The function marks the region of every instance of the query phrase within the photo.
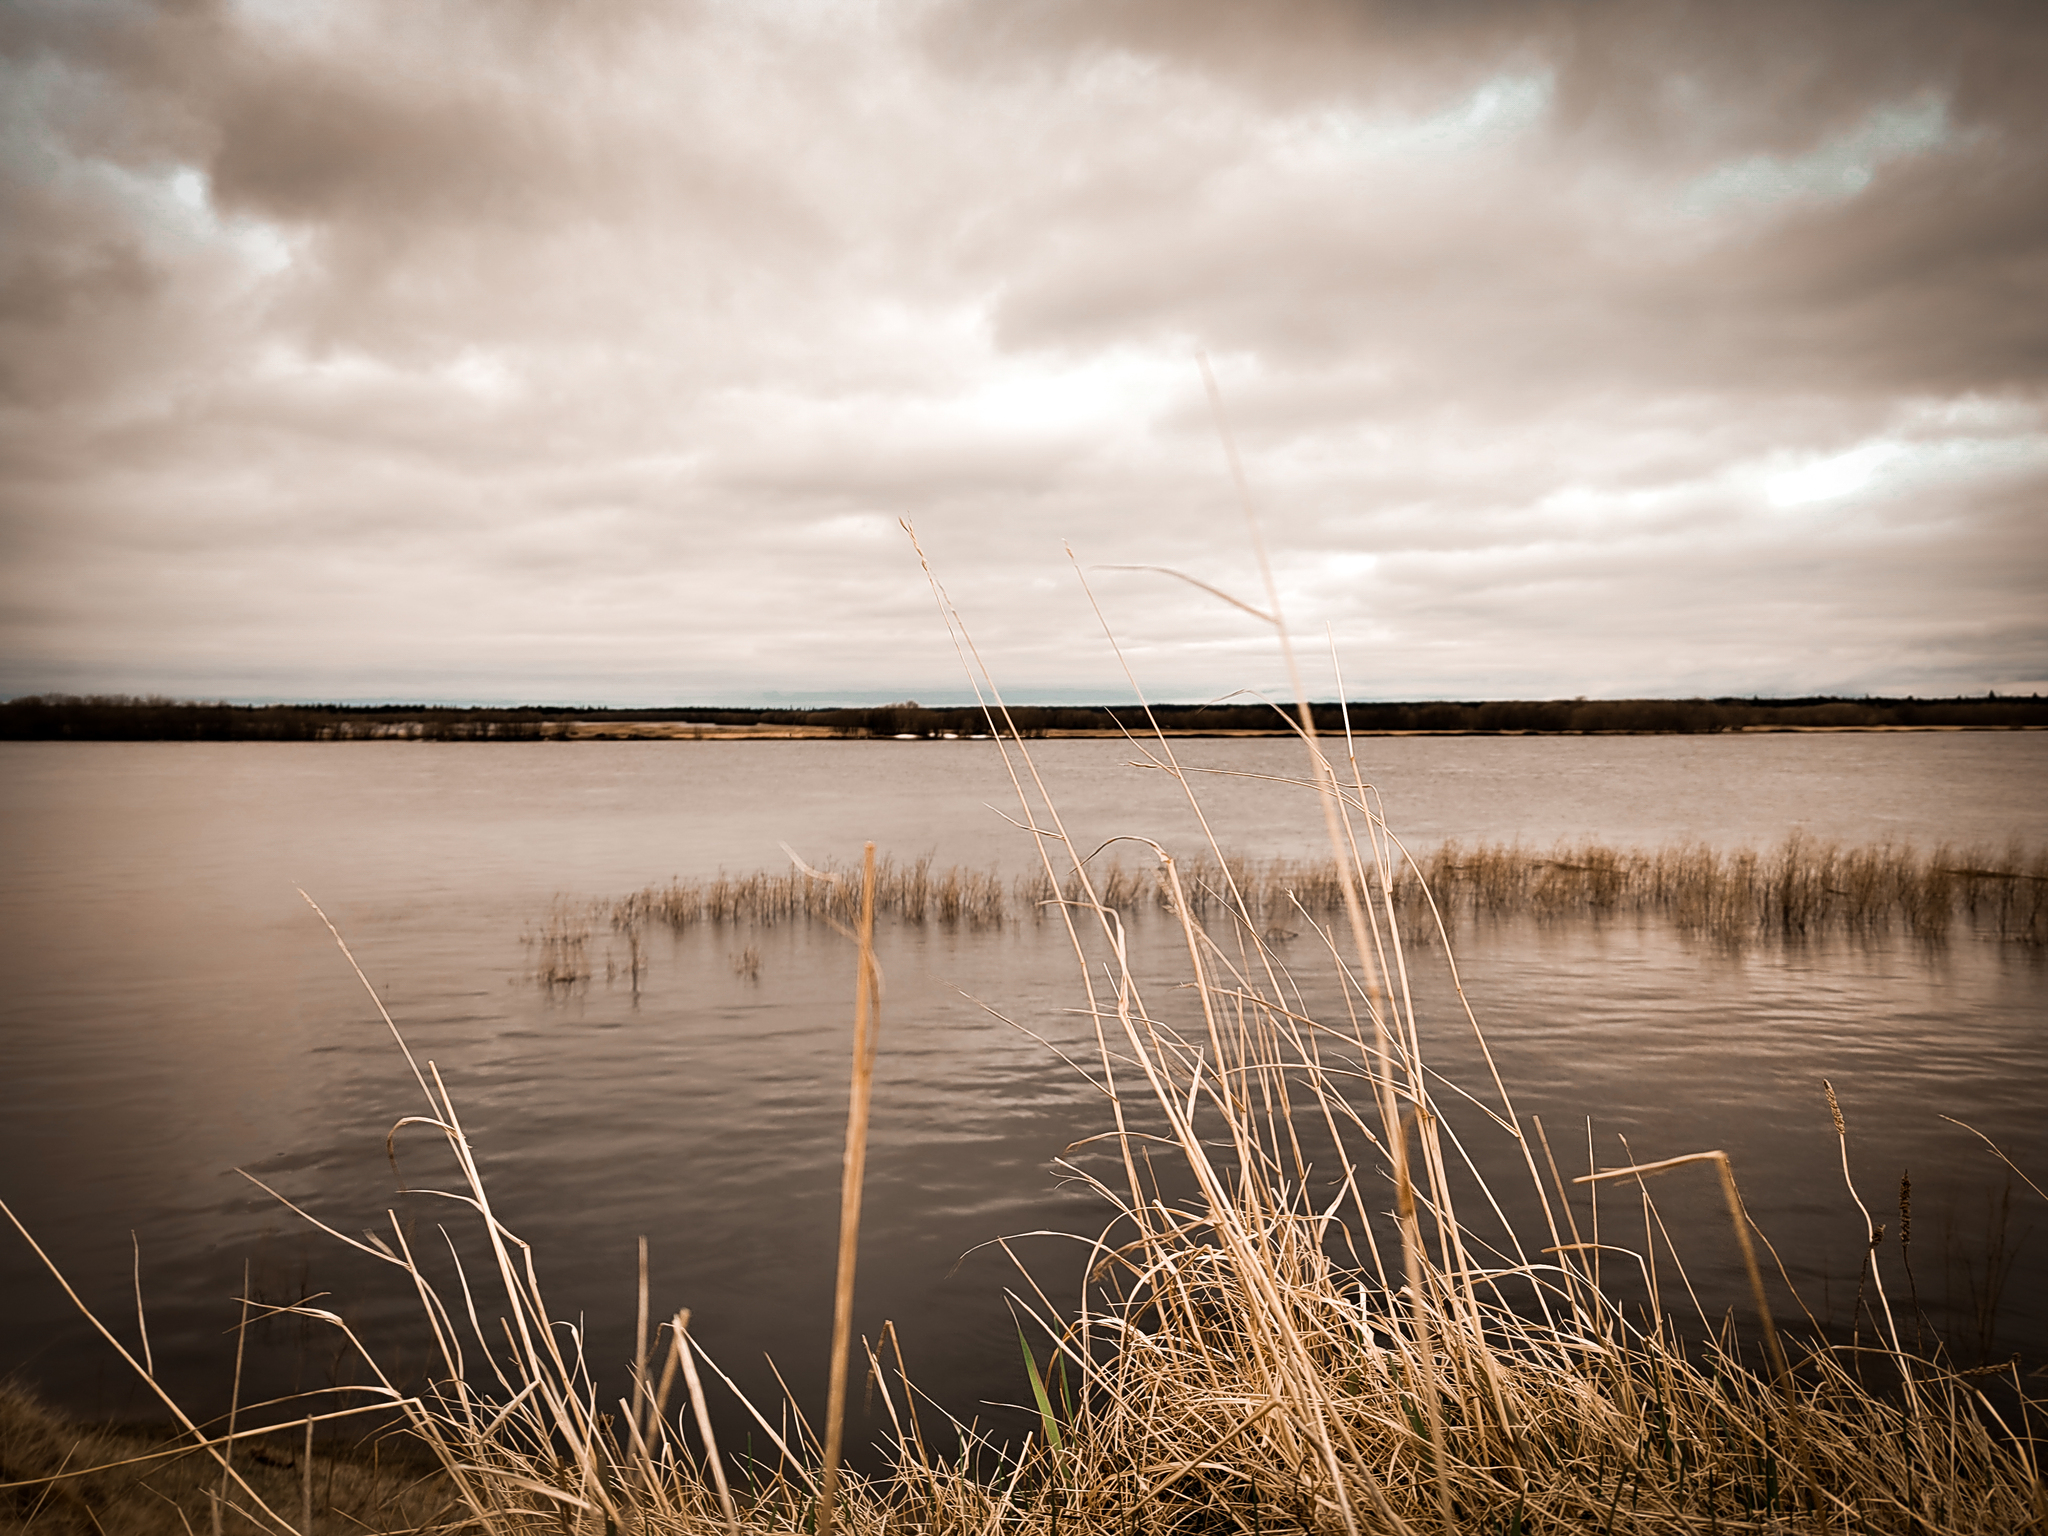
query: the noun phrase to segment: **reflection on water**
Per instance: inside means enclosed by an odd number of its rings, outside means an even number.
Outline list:
[[[536,946],[555,895],[616,895],[672,873],[766,866],[786,826],[821,857],[863,819],[949,861],[1019,863],[1015,835],[979,808],[999,790],[978,760],[830,742],[839,756],[752,756],[752,795],[698,744],[604,748],[55,748],[10,759],[2,1193],[109,1319],[133,1319],[131,1228],[163,1376],[199,1398],[223,1398],[233,1358],[222,1342],[245,1259],[266,1298],[328,1289],[370,1338],[421,1347],[396,1278],[313,1233],[230,1171],[244,1166],[348,1233],[399,1221],[417,1238],[450,1218],[445,1152],[414,1131],[386,1163],[385,1131],[421,1106],[402,1059],[290,879],[327,903],[419,1055],[446,1074],[506,1221],[531,1240],[556,1313],[585,1318],[593,1360],[611,1370],[631,1354],[634,1236],[650,1235],[656,1310],[692,1307],[694,1331],[746,1386],[773,1396],[767,1350],[807,1402],[821,1398],[853,976],[845,940],[801,925],[648,934],[641,957],[592,951],[581,984],[536,984]],[[1461,977],[1524,1123],[1540,1115],[1564,1173],[1721,1146],[1809,1307],[1846,1324],[1865,1247],[1819,1084],[1831,1077],[1850,1120],[1852,1173],[1879,1221],[1911,1170],[1919,1299],[1974,1349],[2044,1348],[2038,1206],[2016,1202],[2002,1242],[2016,1254],[1988,1341],[1977,1317],[1996,1292],[2003,1169],[1949,1113],[1988,1134],[2037,1179],[2048,1164],[2039,960],[1961,935],[1945,947],[1827,945],[1729,952],[1633,922],[1470,925],[1459,935]],[[1085,1061],[1093,1043],[1063,935],[1029,921],[983,932],[896,924],[881,934],[887,985],[857,1320],[867,1333],[895,1318],[914,1374],[958,1413],[1019,1390],[1002,1289],[1017,1279],[997,1237],[1043,1231],[1095,1234],[1103,1209],[1051,1166],[1067,1145],[1106,1126],[1105,1100],[1047,1045]],[[2026,737],[2001,760],[1982,738],[1904,738],[1886,778],[1832,739],[1815,742],[1817,772],[1750,817],[1757,841],[1840,816],[1825,787],[1853,769],[1873,806],[1917,804],[1923,774],[1954,775],[1958,740],[1994,765],[1951,783],[1955,838],[1997,840],[2042,756]],[[140,1401],[18,1244],[0,1252],[0,1358],[83,1412],[121,1413]],[[1741,1295],[1712,1188],[1670,1177],[1655,1192],[1710,1313]],[[1170,815],[1107,745],[1072,742],[1048,751],[1073,780],[1076,822]],[[1426,1052],[1451,1081],[1480,1095],[1488,1078],[1435,952],[1416,975]],[[1529,1208],[1505,1138],[1446,1090],[1447,1116],[1513,1217]],[[265,1370],[285,1387],[344,1370],[331,1339],[278,1327]],[[1660,829],[1564,819],[1464,825],[1460,836],[1662,838]],[[1138,965],[1167,1011],[1180,958],[1162,923],[1137,919]],[[1435,743],[1469,800],[1527,806],[1517,771],[1486,789],[1465,743]],[[1044,1237],[1014,1244],[1058,1300],[1079,1282],[1076,1246]],[[1656,741],[1590,745],[1637,755],[1625,781],[1668,745],[1677,786],[1697,783],[1696,749],[1754,744]],[[1286,949],[1309,1009],[1341,1015],[1308,935]],[[1606,1232],[1643,1229],[1639,1199],[1617,1191],[1601,1199]],[[1263,770],[1269,743],[1201,743]],[[1276,818],[1277,842],[1311,846],[1306,815]]]

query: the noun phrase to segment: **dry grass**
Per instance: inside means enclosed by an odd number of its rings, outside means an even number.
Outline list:
[[[1733,1320],[1695,1314],[1690,1349],[1659,1288],[1685,1271],[1644,1178],[1718,1153],[1618,1173],[1638,1186],[1640,1237],[1585,1240],[1547,1148],[1497,1077],[1479,1095],[1494,1130],[1545,1212],[1540,1231],[1482,1250],[1458,1216],[1451,1190],[1460,1172],[1495,1199],[1441,1116],[1406,997],[1417,924],[1447,945],[1443,911],[1653,911],[1706,931],[1801,933],[1905,919],[1929,936],[1935,900],[1959,902],[1946,856],[1845,854],[1793,841],[1769,861],[1572,849],[1537,858],[1514,849],[1440,850],[1426,865],[1407,862],[1364,795],[1329,762],[1322,774],[1347,860],[1309,867],[1159,860],[1154,892],[1182,928],[1195,1007],[1155,1012],[1127,968],[1110,964],[1089,1005],[1100,1030],[1102,1082],[1116,1093],[1118,1170],[1086,1176],[1122,1215],[1095,1252],[1094,1273],[1111,1287],[1074,1309],[1038,1308],[1077,1384],[1070,1414],[1044,1408],[1033,1519],[1094,1529],[1679,1531],[1752,1528],[1895,1531],[2013,1531],[2048,1517],[2029,1419],[1996,1412],[1978,1381],[1904,1352],[1881,1290],[1882,1339],[1852,1355],[1809,1341],[1793,1370],[1738,1351]],[[1344,1018],[1304,1018],[1266,934],[1287,910],[1322,942],[1346,985]],[[1059,885],[1079,954],[1122,956],[1127,875],[1071,870]],[[1601,1283],[1601,1258],[1639,1271],[1648,1307],[1630,1318]],[[1162,1201],[1149,1163],[1165,1141],[1199,1193],[1192,1201]],[[1311,1126],[1344,1175],[1335,1199],[1309,1200]],[[1755,1322],[1769,1361],[1783,1360],[1759,1284]],[[1694,1233],[1691,1241],[1750,1244],[1745,1217],[1730,1234]],[[1137,1101],[1164,1120],[1164,1133],[1133,1131]],[[2014,870],[1990,868],[1967,878],[2014,885]],[[1031,820],[1058,827],[1050,803]]]

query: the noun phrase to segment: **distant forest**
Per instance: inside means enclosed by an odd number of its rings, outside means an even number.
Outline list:
[[[275,741],[414,739],[442,741],[543,740],[561,733],[567,722],[668,722],[726,726],[809,727],[849,738],[970,734],[989,730],[987,718],[976,708],[927,708],[913,703],[861,708],[792,710],[682,707],[634,710],[539,706],[465,708],[418,705],[241,705],[127,697],[43,695],[0,702],[0,739]],[[1708,733],[1760,728],[1913,726],[2012,729],[2048,727],[2048,700],[1992,695],[1979,698],[1755,698],[1353,703],[1347,707],[1351,728],[1358,732],[1539,733]],[[1003,728],[1031,737],[1064,732],[1149,729],[1142,707],[1120,706],[1015,706]],[[1178,732],[1284,732],[1289,724],[1269,705],[1155,705],[1150,713],[1161,728]],[[1333,733],[1343,730],[1347,706],[1319,703],[1312,706],[1318,730]]]

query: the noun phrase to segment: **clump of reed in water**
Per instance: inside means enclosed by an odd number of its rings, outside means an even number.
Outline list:
[[[1937,848],[1924,855],[1908,845],[1841,846],[1795,833],[1773,849],[1721,852],[1703,844],[1625,850],[1592,843],[1564,844],[1542,853],[1513,845],[1443,846],[1429,861],[1429,881],[1441,902],[1477,913],[1550,917],[1639,913],[1664,917],[1683,930],[1736,942],[1757,938],[1802,939],[1834,934],[1867,935],[1895,931],[1928,941],[1947,937],[1959,916],[1975,929],[2036,946],[2048,940],[2048,851]]]
[[[1927,855],[1900,844],[1845,846],[1795,834],[1772,849],[1724,852],[1700,843],[1641,849],[1581,841],[1537,851],[1518,844],[1445,845],[1385,871],[1382,899],[1428,943],[1433,912],[1450,924],[1473,917],[1658,917],[1689,933],[1729,943],[1897,933],[1928,941],[1945,939],[1960,920],[1978,932],[2025,944],[2048,944],[2048,851],[1937,848]],[[616,928],[633,930],[649,919],[672,928],[850,918],[851,882],[794,869],[784,873],[718,876],[649,888],[599,909]],[[1007,882],[993,871],[953,866],[936,870],[929,856],[902,865],[885,859],[878,868],[877,909],[906,921],[982,928],[1046,913],[1080,896],[1082,881],[1040,870]],[[1332,860],[1253,859],[1208,855],[1182,864],[1178,899],[1205,920],[1232,911],[1261,931],[1293,929],[1302,913],[1324,920],[1344,906],[1339,866]],[[1118,911],[1171,911],[1175,899],[1157,874],[1110,862],[1088,872],[1095,900]]]
[[[573,986],[588,979],[592,973],[588,951],[591,935],[590,914],[571,903],[558,899],[537,931],[530,931],[522,935],[522,942],[534,952],[534,965],[528,979],[551,989]]]
[[[1684,931],[1731,942],[1898,933],[1929,941],[1947,937],[1958,920],[2001,939],[2037,945],[2048,942],[2048,850],[1937,847],[1926,855],[1905,844],[1845,846],[1796,833],[1771,849],[1723,852],[1701,842],[1644,849],[1579,840],[1540,850],[1521,845],[1448,842],[1386,873],[1384,898],[1403,921],[1479,916],[1556,919],[1634,915],[1661,917]],[[1236,905],[1256,924],[1283,923],[1292,910],[1329,914],[1343,906],[1338,865],[1329,861],[1210,859],[1191,862],[1183,879],[1192,908],[1206,916]],[[1103,876],[1104,901],[1122,908],[1136,884],[1119,869]],[[1040,875],[1030,895],[1043,901],[1050,884]],[[1150,894],[1164,907],[1164,892],[1154,883]]]
[[[829,864],[821,869],[717,876],[650,887],[609,904],[607,915],[617,927],[652,919],[678,930],[702,924],[773,924],[797,920],[827,919],[845,924],[852,920],[859,886],[849,872]],[[929,855],[902,864],[886,857],[877,861],[876,910],[915,923],[929,922],[974,927],[999,925],[1007,915],[1006,884],[996,872],[953,865],[936,871]]]

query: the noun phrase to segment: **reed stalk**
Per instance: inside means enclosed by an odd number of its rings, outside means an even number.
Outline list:
[[[841,1215],[825,1432],[816,1521],[816,1536],[833,1536],[837,1508],[846,1405],[847,1374],[852,1332],[852,1316],[872,1081],[879,1034],[880,987],[873,946],[876,878],[875,844],[867,843],[864,851],[860,897],[854,1037],[841,1196]]]

